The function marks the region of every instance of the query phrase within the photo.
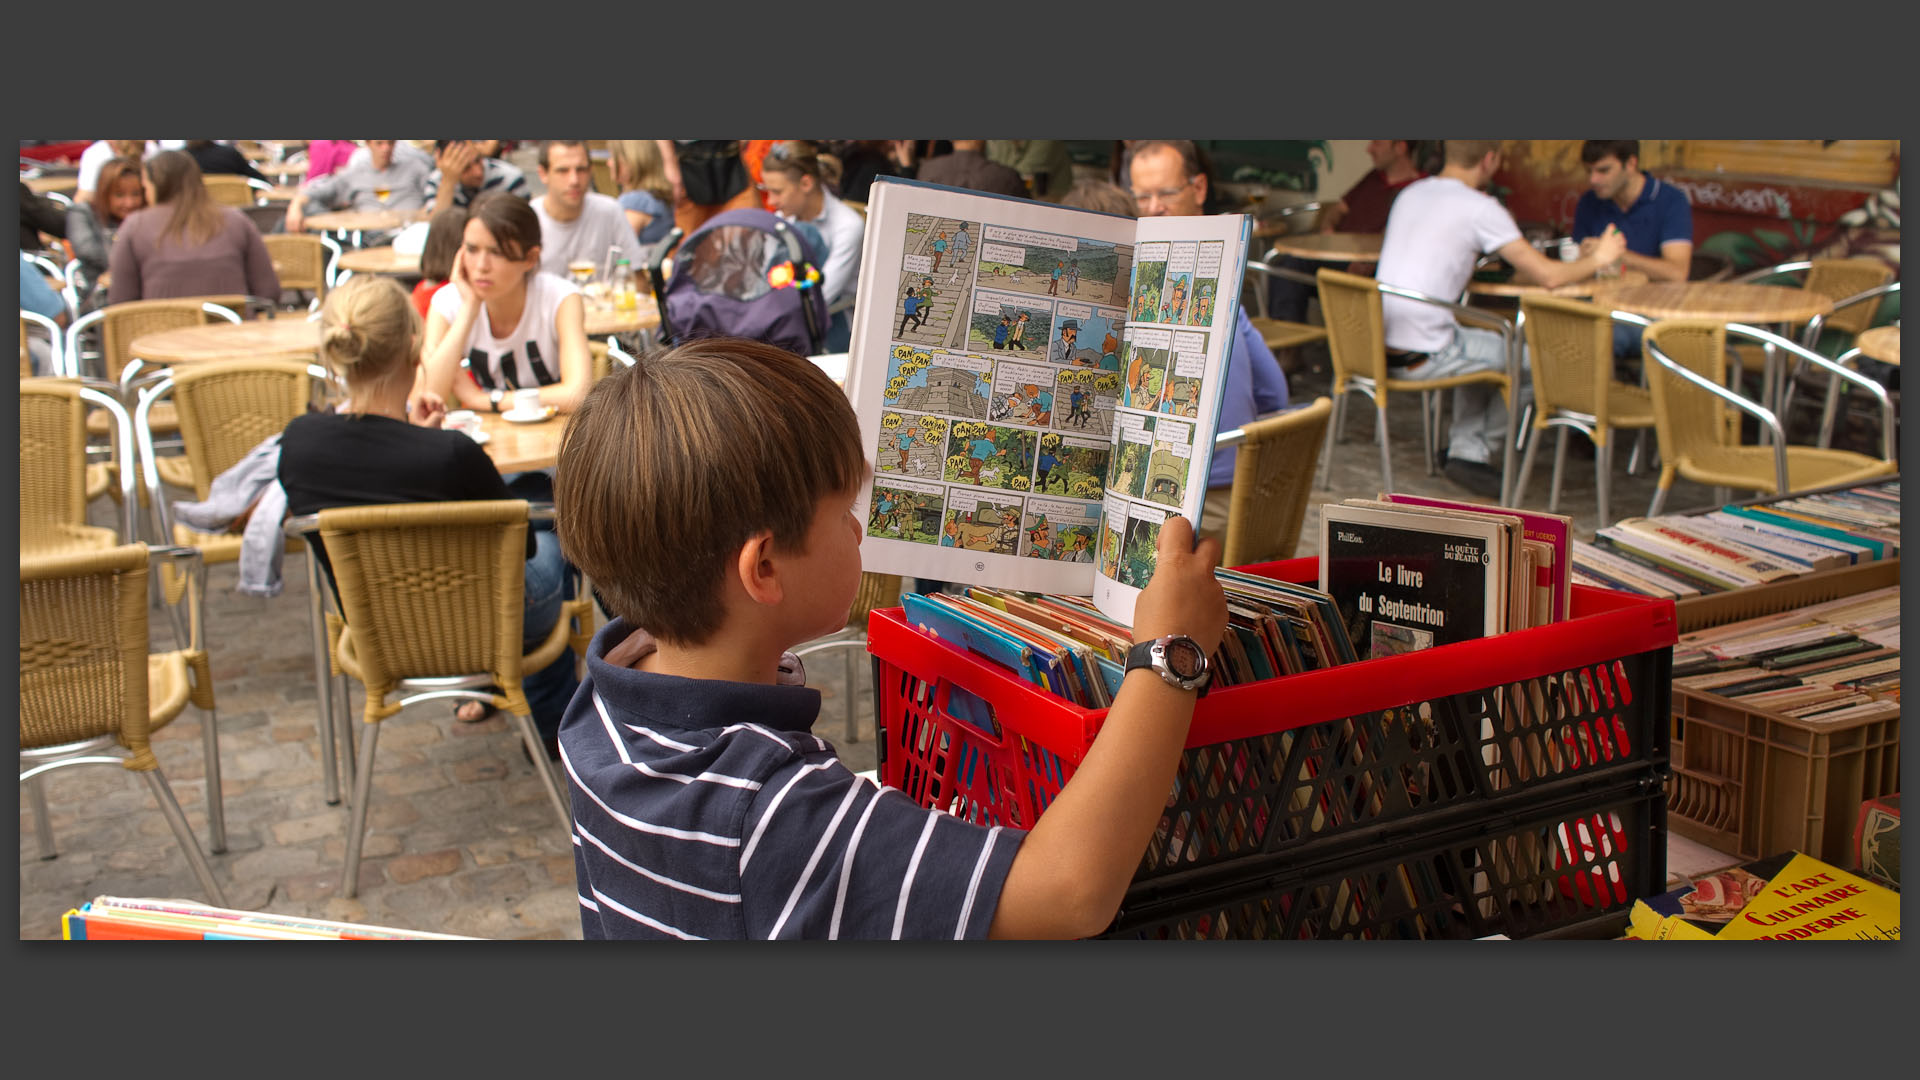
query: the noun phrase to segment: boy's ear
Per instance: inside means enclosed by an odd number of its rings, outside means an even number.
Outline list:
[[[756,603],[769,606],[778,605],[784,597],[784,590],[776,565],[772,530],[763,530],[749,538],[742,546],[737,556],[735,572],[747,596]]]

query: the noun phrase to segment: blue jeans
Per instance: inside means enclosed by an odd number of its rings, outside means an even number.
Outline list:
[[[1643,352],[1642,345],[1643,329],[1638,326],[1621,323],[1614,323],[1612,328],[1613,332],[1613,350],[1615,358],[1640,358]]]
[[[1467,385],[1454,388],[1448,451],[1449,458],[1499,467],[1505,449],[1507,410],[1498,390],[1489,385]],[[1416,367],[1396,374],[1399,379],[1428,380],[1484,371],[1506,371],[1507,358],[1501,336],[1492,330],[1455,326],[1453,341]],[[1527,357],[1523,347],[1520,372],[1522,384],[1514,396],[1515,405],[1522,408],[1530,398],[1530,387],[1527,383]]]
[[[524,584],[523,653],[530,651],[547,638],[559,620],[562,604],[572,591],[567,564],[562,556],[557,534],[551,531],[535,531],[536,554],[526,562]],[[522,684],[537,730],[546,739],[556,738],[560,720],[578,685],[573,651],[569,647],[552,663],[541,671],[523,673]]]

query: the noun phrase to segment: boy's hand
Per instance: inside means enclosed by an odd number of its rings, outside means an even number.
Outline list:
[[[1135,612],[1135,641],[1146,641],[1170,634],[1183,634],[1192,638],[1208,656],[1213,655],[1223,637],[1228,615],[1224,591],[1212,572],[1222,553],[1219,539],[1206,538],[1194,549],[1192,524],[1182,515],[1168,516],[1159,533],[1156,565],[1150,582],[1137,600]]]

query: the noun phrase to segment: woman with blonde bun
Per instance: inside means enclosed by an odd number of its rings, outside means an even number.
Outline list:
[[[289,515],[304,515],[339,506],[515,498],[478,442],[459,431],[444,429],[445,403],[434,392],[413,393],[420,354],[421,320],[406,292],[389,277],[361,274],[330,291],[322,309],[320,354],[327,367],[346,382],[348,401],[337,411],[309,413],[292,421],[281,437],[278,479],[287,496]],[[546,639],[555,624],[568,586],[565,563],[553,531],[528,531],[523,640],[528,650]],[[560,719],[577,683],[573,653],[568,649],[547,669],[526,675],[523,684],[537,726],[552,753]],[[457,716],[464,721],[482,720],[492,711],[478,702],[463,703]]]

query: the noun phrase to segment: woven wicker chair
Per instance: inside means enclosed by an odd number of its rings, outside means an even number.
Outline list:
[[[1223,547],[1223,565],[1234,566],[1292,558],[1298,542],[1327,427],[1332,413],[1332,400],[1323,396],[1306,406],[1275,417],[1255,420],[1242,426],[1243,438],[1230,445],[1238,445]]]
[[[237,561],[242,541],[240,534],[205,534],[173,520],[163,485],[192,490],[195,499],[206,500],[216,477],[239,462],[265,439],[282,431],[331,385],[324,368],[298,361],[270,360],[236,360],[200,363],[176,369],[143,391],[132,423],[140,446],[140,465],[156,534],[181,545],[200,549],[209,563]],[[142,422],[170,398],[178,419],[184,454],[161,457],[154,453],[152,425]],[[170,597],[177,595],[178,582],[164,566],[160,577]]]
[[[1438,391],[1475,384],[1497,387],[1508,404],[1508,432],[1502,463],[1502,505],[1511,505],[1515,420],[1512,408],[1512,376],[1510,372],[1488,371],[1428,380],[1399,379],[1388,376],[1381,297],[1385,294],[1441,307],[1460,317],[1485,323],[1507,339],[1510,358],[1518,351],[1512,348],[1513,324],[1497,315],[1360,276],[1321,267],[1316,273],[1322,309],[1327,324],[1333,371],[1332,394],[1335,405],[1334,418],[1328,429],[1322,489],[1331,483],[1330,469],[1326,468],[1343,425],[1347,392],[1358,391],[1372,399],[1377,409],[1376,432],[1380,450],[1385,490],[1394,490],[1388,438],[1388,394],[1391,390],[1422,394],[1423,443],[1429,475],[1433,475]]]
[[[1886,436],[1886,458],[1878,459],[1848,451],[1786,445],[1785,433],[1775,413],[1714,382],[1723,367],[1729,325],[1711,320],[1671,319],[1654,322],[1644,333],[1643,344],[1662,458],[1661,475],[1647,516],[1659,515],[1676,474],[1702,484],[1781,495],[1793,491],[1862,481],[1895,473],[1890,422]],[[1728,405],[1758,417],[1774,438],[1770,446],[1746,446],[1738,442],[1736,417],[1728,414]],[[1741,331],[1835,371],[1845,371],[1826,359],[1783,340],[1734,324]],[[1844,375],[1867,382],[1850,371]]]
[[[116,399],[99,387],[81,385],[77,380],[38,378],[20,381],[20,538],[22,555],[43,555],[81,550],[100,550],[134,542],[132,483],[133,471],[128,462],[134,443],[130,420]],[[104,489],[108,476],[107,466],[88,464],[85,414],[91,409],[103,410],[113,421],[113,474],[123,486],[117,493],[122,516],[121,532],[86,524],[86,505]]]
[[[203,183],[209,196],[214,203],[224,207],[243,208],[254,204],[257,198],[249,177],[241,175],[217,174],[203,175]]]
[[[1258,262],[1248,262],[1247,273],[1257,279],[1250,282],[1256,301],[1257,315],[1248,318],[1268,348],[1277,353],[1327,339],[1328,331],[1322,327],[1270,318],[1268,314],[1269,281],[1276,275],[1274,268]]]
[[[41,776],[69,765],[112,764],[142,775],[211,902],[224,907],[225,899],[150,746],[150,735],[175,719],[190,701],[201,710],[211,849],[217,853],[226,849],[215,710],[208,657],[200,641],[200,577],[197,552],[133,545],[22,560],[20,604],[20,783],[28,789],[42,859],[56,854]],[[149,557],[186,561],[195,587],[189,590],[192,636],[185,649],[150,654],[146,603]],[[110,753],[117,745],[127,756]]]
[[[244,295],[134,301],[102,307],[74,321],[68,328],[66,351],[69,372],[97,376],[121,387],[121,403],[130,410],[137,405],[137,394],[128,387],[141,367],[131,353],[131,343],[144,334],[205,324],[217,319],[237,323],[248,299]],[[86,330],[96,323],[100,328],[102,369],[97,372],[87,372],[82,364],[81,339]],[[150,421],[157,432],[168,434],[178,431],[177,418],[170,407],[156,412]],[[90,434],[107,435],[106,424],[90,421]]]
[[[380,721],[415,703],[446,698],[487,701],[512,713],[542,781],[564,826],[572,823],[566,796],[534,727],[521,683],[522,672],[542,670],[572,644],[581,658],[592,626],[592,599],[583,593],[565,605],[552,633],[534,652],[522,656],[525,550],[529,506],[522,500],[335,508],[317,514],[317,529],[330,560],[343,616],[328,615],[329,652],[335,669],[359,681],[367,688],[342,883],[343,896],[355,896]],[[407,694],[391,706],[385,699],[396,690]]]
[[[1894,271],[1879,261],[1859,258],[1843,259],[1817,259],[1779,264],[1751,271],[1732,280],[1739,283],[1748,283],[1805,272],[1805,278],[1799,286],[1806,291],[1826,296],[1836,303],[1889,282],[1894,278]],[[1820,334],[1831,329],[1853,336],[1872,326],[1879,309],[1878,299],[1791,324],[1792,328],[1801,332],[1799,343],[1810,348],[1816,347]],[[1760,371],[1764,363],[1764,348],[1758,345],[1735,344],[1732,350],[1746,371]]]
[[[65,335],[56,322],[42,314],[22,309],[19,313],[20,319],[20,370],[22,379],[33,377],[28,339],[30,325],[46,332],[49,349],[49,374],[60,375],[68,373],[64,351]]]
[[[329,251],[318,235],[269,234],[262,237],[283,290],[295,290],[312,294],[311,308],[317,309],[327,290]]]
[[[1611,525],[1610,500],[1614,430],[1649,430],[1655,422],[1650,391],[1613,379],[1613,322],[1606,310],[1584,302],[1539,296],[1522,297],[1523,331],[1529,346],[1534,398],[1528,412],[1533,428],[1521,465],[1513,497],[1516,505],[1524,500],[1539,445],[1551,427],[1559,428],[1548,506],[1550,512],[1557,512],[1570,432],[1578,430],[1594,444],[1599,527]]]
[[[847,627],[843,630],[801,645],[793,650],[794,655],[803,659],[809,655],[835,649],[844,650],[846,707],[844,742],[858,743],[859,733],[857,720],[856,691],[859,671],[858,654],[866,645],[869,616],[874,610],[898,605],[903,583],[902,576],[863,571],[859,588],[850,610]]]

